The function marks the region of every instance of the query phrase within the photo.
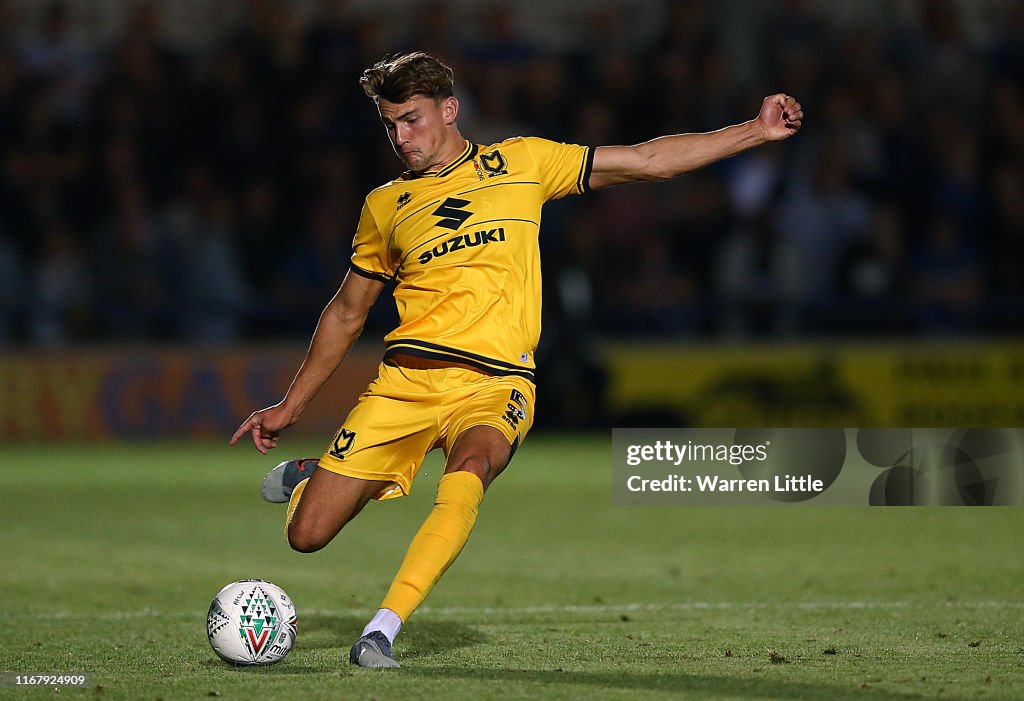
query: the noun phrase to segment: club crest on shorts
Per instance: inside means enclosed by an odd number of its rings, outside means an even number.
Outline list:
[[[329,454],[334,457],[343,460],[352,447],[356,436],[355,432],[342,427],[335,436]]]

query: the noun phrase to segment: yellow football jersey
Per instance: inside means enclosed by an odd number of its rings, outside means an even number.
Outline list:
[[[364,276],[397,283],[394,294],[401,322],[385,339],[385,357],[401,354],[473,366],[492,375],[517,375],[533,380],[534,356],[541,330],[541,276],[538,240],[542,205],[547,201],[587,191],[593,156],[592,148],[558,143],[534,137],[518,137],[485,147],[468,142],[461,156],[438,171],[407,174],[371,192],[365,200],[353,244],[352,271]]]

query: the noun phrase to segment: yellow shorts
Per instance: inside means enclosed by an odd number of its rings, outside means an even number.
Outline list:
[[[410,492],[411,484],[427,453],[438,446],[447,453],[461,432],[474,426],[485,425],[501,430],[515,451],[533,424],[535,388],[529,380],[516,376],[490,376],[462,368],[411,369],[382,363],[378,376],[361,396],[319,461],[319,466],[336,473],[361,479],[387,481],[393,483],[374,498],[381,499],[400,497]]]

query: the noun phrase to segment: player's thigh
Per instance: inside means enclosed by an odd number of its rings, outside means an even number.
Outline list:
[[[446,436],[448,442],[446,472],[466,470],[476,473],[487,487],[507,466],[533,424],[533,409],[535,402],[535,389],[528,380],[512,377],[486,378],[476,384],[452,411]]]
[[[372,384],[369,392],[362,396],[319,460],[319,467],[336,474],[367,481],[384,482],[385,486],[374,497],[380,499],[391,499],[408,494],[425,456],[439,441],[437,393],[432,392],[427,371],[415,371],[385,367],[379,379]]]
[[[444,472],[468,471],[478,476],[486,489],[489,485],[507,466],[512,457],[513,447],[503,432],[491,426],[485,425],[477,425],[464,430],[456,439],[448,455]]]
[[[306,485],[288,527],[289,540],[302,549],[318,549],[328,542],[365,506],[368,501],[388,486],[389,482],[365,480],[334,473],[318,467],[313,473]]]

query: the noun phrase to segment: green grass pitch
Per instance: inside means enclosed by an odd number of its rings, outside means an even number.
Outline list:
[[[0,613],[6,626],[0,641],[0,672],[92,672],[94,689],[60,689],[59,698],[122,699],[672,699],[1024,699],[1024,556],[1020,508],[622,508],[611,505],[610,436],[566,437],[534,435],[488,494],[470,544],[396,643],[402,670],[382,671],[353,668],[341,659],[379,602],[413,534],[430,507],[441,465],[436,454],[428,460],[409,498],[370,505],[328,549],[312,555],[293,554],[282,539],[283,506],[261,502],[258,487],[265,471],[284,457],[317,454],[319,446],[286,440],[271,457],[221,443],[32,446],[0,448]],[[235,670],[216,659],[205,638],[205,612],[216,590],[232,580],[252,577],[268,579],[287,589],[299,610],[299,637],[291,656],[275,667]],[[0,698],[54,698],[55,690],[0,689]]]

